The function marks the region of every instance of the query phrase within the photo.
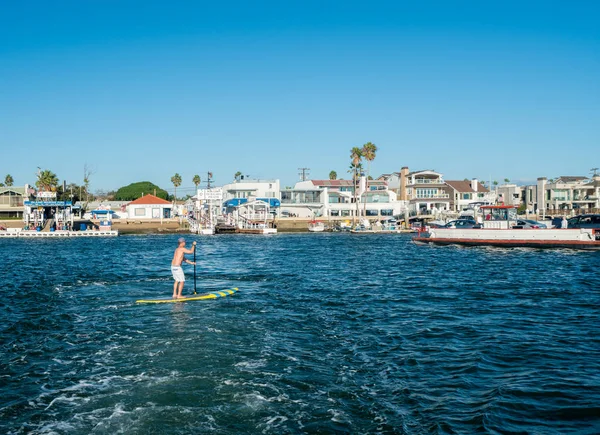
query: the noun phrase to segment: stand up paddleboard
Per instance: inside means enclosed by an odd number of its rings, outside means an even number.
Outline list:
[[[137,300],[136,303],[178,303],[183,302],[203,300],[216,299],[221,297],[225,297],[231,295],[235,293],[240,289],[237,288],[232,288],[208,293],[193,295],[187,297],[175,299],[157,299],[141,300]]]

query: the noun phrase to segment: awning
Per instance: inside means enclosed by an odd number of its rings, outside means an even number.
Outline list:
[[[234,198],[226,201],[222,204],[226,207],[235,207],[239,206],[239,205],[247,202],[248,201],[247,198]]]
[[[236,207],[240,205],[248,202],[248,198],[234,198],[226,201],[222,204],[226,207]],[[263,202],[268,203],[270,208],[275,208],[280,207],[281,203],[279,199],[275,198],[257,198],[257,200]]]
[[[98,215],[102,215],[111,214],[111,215],[115,213],[113,210],[94,210],[90,212],[90,213]]]

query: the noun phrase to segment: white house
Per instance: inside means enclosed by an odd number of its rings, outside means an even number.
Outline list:
[[[281,213],[304,218],[323,217],[343,217],[364,216],[374,218],[381,218],[402,215],[406,207],[406,202],[398,200],[396,193],[389,190],[386,182],[381,180],[367,180],[362,177],[357,194],[358,206],[354,200],[354,182],[350,180],[310,180],[298,182],[292,189],[285,189],[281,191]]]
[[[250,198],[263,200],[268,203],[272,209],[279,207],[280,203],[280,183],[278,179],[272,180],[238,179],[232,183],[223,186],[223,205],[226,207],[234,207],[247,202]]]
[[[148,194],[131,202],[126,206],[128,218],[133,220],[156,219],[167,219],[172,217],[173,206],[171,202],[150,194]]]

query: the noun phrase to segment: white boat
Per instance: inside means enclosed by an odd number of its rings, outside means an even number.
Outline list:
[[[525,228],[517,223],[516,207],[512,206],[482,206],[481,210],[485,219],[477,228],[425,228],[413,241],[418,244],[481,246],[514,247],[554,248],[562,248],[596,250],[600,250],[600,229],[563,229]]]
[[[309,222],[308,229],[308,231],[313,232],[322,232],[325,230],[325,226],[323,222],[315,220]]]

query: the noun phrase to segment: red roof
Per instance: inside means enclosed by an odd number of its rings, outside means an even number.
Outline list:
[[[172,203],[168,201],[151,194],[148,194],[144,196],[133,201],[128,204],[131,205],[151,205],[162,204],[169,205]]]

